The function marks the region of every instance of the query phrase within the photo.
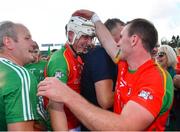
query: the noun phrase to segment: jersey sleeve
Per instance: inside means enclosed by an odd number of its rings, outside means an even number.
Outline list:
[[[160,114],[161,114],[168,109],[169,109],[172,103],[172,100],[169,99],[172,99],[168,97],[168,96],[173,93],[171,92],[173,88],[172,81],[172,80],[167,79],[168,75],[167,74],[165,78],[161,76],[154,76],[153,73],[149,73],[152,75],[146,76],[147,75],[142,76],[140,80],[139,79],[140,84],[139,82],[140,85],[137,85],[138,89],[135,93],[135,95],[129,100],[132,100],[146,108],[149,112],[150,111],[155,118]],[[167,86],[166,85],[167,82],[165,81],[169,81],[169,85]],[[168,89],[166,88],[169,87],[170,91],[166,90]],[[158,80],[163,80],[161,81],[156,81]],[[166,99],[168,98],[169,100]],[[147,77],[149,78],[146,78]],[[159,79],[160,78],[162,79]]]
[[[22,122],[32,120],[38,120],[39,118],[38,114],[37,113],[37,95],[36,97],[37,89],[37,82],[35,79],[35,83],[33,82],[30,83],[29,81],[31,81],[30,77],[27,71],[28,70],[20,70],[19,68],[18,74],[20,75],[16,76],[14,76],[12,75],[14,74],[8,75],[13,77],[8,77],[8,78],[4,87],[3,98],[4,98],[5,114],[6,122],[9,123]],[[32,88],[30,85],[33,83],[33,84]],[[13,80],[16,78],[16,81]]]
[[[68,68],[66,60],[62,50],[58,50],[60,51],[55,52],[51,57],[48,63],[47,68],[47,73],[49,77],[56,77],[63,82],[66,83],[68,78]]]

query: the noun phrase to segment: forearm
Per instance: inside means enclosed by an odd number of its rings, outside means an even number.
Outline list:
[[[96,95],[98,103],[101,107],[101,108],[106,109],[111,108],[113,105],[114,99],[113,84],[113,80],[111,79],[103,79],[105,80],[101,80],[95,83],[95,87]]]
[[[121,126],[122,125],[118,123],[119,117],[114,113],[104,110],[93,105],[88,102],[82,97],[78,94],[74,92],[68,92],[70,93],[68,98],[69,98],[65,103],[67,106],[74,114],[85,126],[91,130],[119,130],[119,126]]]
[[[23,122],[9,123],[7,127],[8,127],[8,131],[34,131],[34,121],[25,121]]]
[[[117,54],[119,50],[117,47],[117,45],[112,36],[108,30],[101,21],[97,21],[95,24],[96,28],[96,33],[99,40],[102,45],[105,49],[106,51],[112,59],[113,61],[117,55]]]
[[[63,105],[62,103],[58,103],[54,102],[51,101],[48,107],[48,110],[50,114],[51,121],[51,125],[54,131],[65,131],[65,130],[67,131],[68,129],[66,116],[64,110]]]
[[[106,105],[103,107],[106,109],[112,108],[114,103],[114,93],[112,92],[111,96],[109,93],[109,95],[106,99]]]
[[[98,102],[101,107],[101,108],[106,109],[112,108],[113,106],[114,100],[113,96],[106,96],[106,98],[105,96],[103,100],[102,98],[100,102],[98,99]]]

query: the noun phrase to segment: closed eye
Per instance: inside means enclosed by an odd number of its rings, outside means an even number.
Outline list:
[[[25,35],[25,40],[27,40],[31,39],[31,35],[27,35],[26,37]]]

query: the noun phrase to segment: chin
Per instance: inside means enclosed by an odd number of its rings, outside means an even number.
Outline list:
[[[32,57],[32,58],[27,59],[27,64],[32,63],[36,60]]]

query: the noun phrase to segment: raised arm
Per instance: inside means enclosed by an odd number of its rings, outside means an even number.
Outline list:
[[[105,26],[101,21],[99,17],[98,17],[96,13],[86,10],[79,10],[75,12],[74,15],[85,16],[85,17],[90,19],[94,22],[96,29],[96,33],[98,38],[102,45],[105,49],[106,51],[115,63],[116,62],[119,60],[119,54],[120,50],[117,46],[117,44],[114,40],[112,36],[108,30]]]
[[[109,31],[107,29],[101,21],[96,21],[95,23],[96,29],[96,33],[99,40],[105,49],[108,54],[112,59],[115,63],[116,61],[116,59],[120,57],[118,56],[119,52],[119,47],[118,49],[117,45]]]

